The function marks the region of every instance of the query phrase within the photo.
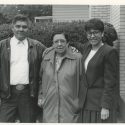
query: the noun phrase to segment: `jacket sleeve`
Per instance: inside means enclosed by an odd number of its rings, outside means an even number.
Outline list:
[[[116,91],[115,92],[116,88],[118,91],[119,87],[118,87],[119,82],[118,78],[119,76],[119,72],[118,68],[119,70],[118,66],[119,68],[118,55],[117,50],[113,49],[107,53],[104,60],[104,89],[102,98],[101,103],[101,107],[109,109],[113,106],[112,104],[114,103],[111,103],[115,101],[112,99],[114,99],[113,95],[114,97],[114,93],[116,95],[119,93],[115,93]]]
[[[79,58],[77,60],[77,97],[80,93],[80,89],[82,89],[80,87],[82,74],[82,64],[81,59],[82,61],[82,56],[80,52],[79,54]]]
[[[0,42],[0,78],[1,76],[1,40]],[[1,78],[0,80],[0,88],[1,86]]]
[[[83,68],[84,64],[82,59],[83,59],[82,55],[80,59],[79,60],[79,64],[78,62],[79,66],[78,64],[79,69],[79,73],[77,72],[77,81],[78,79],[77,83],[78,81],[77,85],[79,85],[78,89],[80,89],[76,91],[78,91],[79,103],[80,108],[82,108],[84,103],[84,99],[86,99],[83,97],[86,97],[82,95],[84,95],[84,85],[82,77],[83,79]],[[79,77],[78,75],[79,74]]]
[[[43,72],[45,69],[46,65],[46,61],[44,59],[45,55],[53,49],[53,47],[47,48],[45,46],[46,50],[45,48],[43,53],[42,51],[42,57],[41,55],[42,60],[39,73],[39,88],[38,97],[39,99],[43,99],[43,94],[42,81]]]
[[[39,88],[38,95],[38,99],[42,99],[42,92],[43,94],[42,87],[42,80],[43,68],[43,61],[42,61],[39,74]]]
[[[0,73],[1,71],[1,43],[0,45]]]
[[[39,42],[38,46],[38,50],[40,62],[42,62],[42,56],[46,48],[46,46],[45,46],[41,43]]]

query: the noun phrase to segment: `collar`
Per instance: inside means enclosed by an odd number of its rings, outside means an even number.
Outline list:
[[[33,48],[34,43],[32,39],[28,38],[27,39],[28,43],[28,47],[31,48]],[[10,36],[8,39],[7,37],[6,44],[6,45],[9,50],[10,46],[10,42],[13,37],[11,38]]]
[[[19,41],[14,35],[11,39],[10,44],[18,45],[21,44],[26,45],[27,41],[27,38],[23,39],[25,40]],[[11,42],[12,40],[12,44]]]
[[[74,54],[71,47],[67,47],[66,50],[66,54],[65,52],[64,58],[75,59],[76,59],[76,57],[75,52]]]
[[[29,48],[33,48],[34,42],[32,39],[28,38],[27,39]]]
[[[73,60],[77,59],[76,58],[76,56],[72,51],[71,47],[67,47],[65,55],[64,54],[63,59],[66,58]],[[55,58],[55,53],[56,53],[54,48],[53,48],[45,55],[44,60],[51,60],[49,61],[53,63]]]

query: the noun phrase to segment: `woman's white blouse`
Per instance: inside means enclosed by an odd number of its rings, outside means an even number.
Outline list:
[[[99,49],[93,50],[91,48],[91,50],[86,59],[84,63],[85,71],[86,72],[88,65],[89,62],[98,50]]]

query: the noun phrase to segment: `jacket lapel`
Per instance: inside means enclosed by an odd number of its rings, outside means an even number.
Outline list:
[[[28,61],[30,66],[31,58],[32,58],[31,55],[31,51],[33,48],[33,42],[32,44],[33,40],[32,42],[29,38],[27,38],[28,44]]]
[[[91,45],[87,46],[86,51],[83,55],[83,71],[85,74],[85,68],[84,63],[87,57],[91,50],[91,46],[89,46]]]
[[[29,81],[30,79],[29,83],[31,83],[32,76],[32,72],[31,69],[33,69],[32,64],[31,66],[32,59],[31,61],[32,57],[32,52],[31,54],[33,47],[33,41],[31,39],[27,38],[28,44],[28,56],[29,70]]]
[[[83,52],[83,63],[82,61],[83,65],[83,74],[84,84],[88,89],[89,85],[87,78],[87,73],[86,75],[87,70],[86,72],[85,69],[84,63],[88,55],[91,50],[91,44],[88,44],[85,49],[86,49],[85,52],[84,54]]]
[[[89,67],[90,65],[93,65],[93,62],[95,62],[97,59],[96,57],[99,57],[99,55],[102,55],[102,51],[103,51],[104,45],[102,46],[97,50],[97,52],[95,53],[94,56],[91,58],[91,60],[89,61],[89,63],[88,63],[88,67],[85,74],[86,74],[86,79],[88,81],[87,79],[88,79],[88,77],[95,74],[92,74],[91,68]],[[88,83],[89,86],[92,86],[94,82],[93,80],[91,79],[92,82]],[[90,50],[91,50],[91,49]],[[90,51],[89,51],[90,52]],[[89,53],[88,54],[89,54]],[[90,78],[89,78],[90,79]],[[89,81],[90,81],[90,80]]]
[[[10,53],[11,54],[10,41],[11,38],[8,38],[6,42],[7,52],[7,57],[9,64],[10,62],[10,55],[11,57]]]

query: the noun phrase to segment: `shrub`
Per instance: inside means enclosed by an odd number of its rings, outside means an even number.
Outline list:
[[[3,24],[1,25],[0,26],[0,40],[2,40],[12,36],[12,34],[13,34],[9,25],[7,24]]]
[[[50,47],[52,45],[51,36],[53,32],[53,31],[58,30],[62,30],[69,34],[69,42],[73,45],[78,44],[78,46],[81,46],[81,42],[82,44],[86,42],[87,42],[86,34],[84,28],[85,21],[74,21],[72,22],[63,22],[55,23],[49,22],[39,23],[35,23],[31,25],[29,33],[29,37],[37,40],[44,44],[45,46]],[[105,29],[103,41],[108,43],[108,44],[112,45],[112,42],[117,39],[117,34],[114,28],[111,24],[107,23],[105,23]],[[7,38],[12,36],[12,32],[9,25],[7,24],[2,24],[4,25],[0,25],[0,40]]]
[[[78,42],[83,43],[87,41],[84,29],[84,22],[70,22],[72,23],[67,22],[63,23],[65,22],[61,23],[54,23],[48,22],[46,23],[39,23],[33,24],[29,33],[29,36],[32,38],[36,39],[40,41],[45,45],[48,47],[52,45],[51,34],[52,36],[53,31],[57,30],[61,30],[66,32],[67,34],[68,32],[69,38],[69,42]]]

